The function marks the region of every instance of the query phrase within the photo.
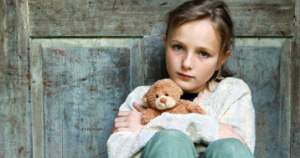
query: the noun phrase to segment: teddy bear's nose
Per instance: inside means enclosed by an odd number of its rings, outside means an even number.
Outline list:
[[[166,103],[167,99],[165,98],[161,98],[160,101],[162,103]]]

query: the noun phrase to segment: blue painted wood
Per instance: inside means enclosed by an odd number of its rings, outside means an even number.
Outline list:
[[[8,0],[10,1],[0,0],[0,158],[28,158],[32,157],[31,114],[29,84],[30,77],[29,70],[29,61],[27,49],[28,47],[28,34],[26,16],[27,18],[27,0],[22,1]]]
[[[157,36],[147,36],[143,38],[144,50],[144,56],[145,68],[144,72],[145,74],[144,81],[146,85],[150,85],[152,84],[159,79],[166,78],[168,77],[165,61],[165,49],[163,45],[163,37],[164,36],[161,35]]]
[[[45,131],[45,157],[97,157],[106,154],[106,148],[105,143],[111,133],[113,126],[112,122],[119,106],[125,99],[130,90],[130,51],[126,48],[79,48],[59,49],[47,48],[43,50],[43,69],[44,97]]]
[[[291,110],[291,157],[294,158],[300,157],[300,151],[299,153],[300,147],[300,96],[300,79],[299,81],[300,75],[300,24],[300,1],[298,0],[299,1],[295,1],[295,10],[294,33],[295,33],[292,44],[292,74],[292,80],[291,85],[292,83],[292,89],[291,93],[292,97],[291,101],[292,106],[290,110]]]
[[[34,123],[42,116],[43,122],[42,126],[34,124],[34,134],[36,138],[44,141],[43,146],[35,146],[35,148],[40,148],[44,153],[37,153],[36,155],[47,157],[106,157],[106,142],[112,131],[113,125],[113,121],[116,116],[119,107],[124,101],[128,93],[136,86],[141,83],[142,76],[141,54],[140,39],[74,39],[70,40],[58,39],[38,39],[33,41],[32,59],[33,89],[32,95],[35,99],[42,95],[42,100],[35,100],[33,103],[33,108],[38,110],[33,113]],[[39,136],[41,130],[45,132]],[[132,79],[133,75],[138,78]]]
[[[0,0],[0,151],[0,158],[31,157],[39,158],[48,157],[106,157],[106,140],[112,127],[112,122],[120,102],[130,90],[139,85],[153,83],[155,80],[166,76],[164,65],[164,57],[159,55],[164,53],[161,36],[164,31],[163,14],[183,0],[151,1],[84,1],[80,0],[68,1],[55,1],[34,0],[30,1]],[[266,1],[256,0],[228,0],[229,6],[232,10],[238,36],[251,37],[238,39],[236,50],[233,54],[230,66],[236,73],[248,83],[253,92],[254,105],[257,112],[257,136],[256,157],[298,157],[299,137],[299,105],[298,62],[299,46],[297,45],[299,25],[299,2],[292,0],[283,1],[279,0]],[[120,60],[126,59],[122,65],[106,63],[110,57]],[[290,58],[291,54],[293,58],[293,68],[291,73]],[[121,55],[128,49],[129,57]],[[125,93],[114,93],[115,88]],[[60,56],[59,51],[66,52],[65,56]],[[115,74],[119,77],[128,77],[115,79]],[[279,35],[285,38],[274,38]],[[93,40],[89,37],[100,37]],[[52,38],[60,35],[60,39]],[[119,38],[113,38],[109,36],[118,36]],[[269,35],[271,38],[261,38]],[[62,39],[67,35],[69,39]],[[292,72],[293,78],[289,79]],[[81,38],[69,38],[76,36]],[[109,71],[109,67],[115,71]],[[116,81],[124,81],[122,84]],[[110,98],[104,101],[104,97]],[[37,37],[48,37],[43,39]],[[97,51],[101,54],[96,55]]]
[[[289,110],[291,106],[289,101],[285,101],[282,99],[290,100],[290,96],[289,92],[290,88],[290,72],[289,62],[290,58],[288,48],[290,44],[289,39],[257,39],[241,38],[236,40],[236,45],[228,62],[228,65],[233,72],[236,73],[236,76],[243,79],[249,86],[252,92],[253,103],[256,111],[256,144],[255,153],[256,157],[270,157],[274,158],[289,157],[290,143],[289,145],[290,131],[290,127],[289,122],[290,112]]]

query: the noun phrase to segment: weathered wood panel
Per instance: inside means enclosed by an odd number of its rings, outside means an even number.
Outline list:
[[[294,32],[294,37],[292,45],[292,56],[293,62],[292,60],[293,65],[292,70],[292,89],[291,93],[292,97],[291,120],[291,158],[296,158],[300,157],[300,118],[300,80],[299,82],[300,74],[300,1],[298,0],[299,1],[295,1],[295,11]]]
[[[289,125],[290,117],[290,79],[291,81],[290,72],[290,39],[257,39],[241,38],[236,40],[236,46],[228,63],[228,65],[232,71],[237,74],[235,76],[243,79],[249,86],[252,92],[253,103],[256,111],[256,144],[255,153],[256,157],[273,158],[289,157],[290,143],[289,145],[290,133],[290,123]]]
[[[163,36],[159,35],[161,36],[146,36],[143,38],[144,50],[143,48],[144,53],[144,57],[143,59],[145,64],[145,68],[144,72],[145,74],[144,81],[146,85],[150,85],[152,84],[159,79],[165,78],[168,77],[167,70],[166,71],[165,53],[165,49],[163,45]]]
[[[31,128],[31,113],[28,80],[28,54],[27,50],[28,46],[28,34],[27,27],[28,21],[27,16],[27,0],[21,1],[12,0],[8,1],[4,0],[0,0],[0,158],[14,158],[25,157],[29,158],[32,157]]]
[[[81,0],[64,1],[58,0],[47,1],[41,0],[29,0],[30,14],[31,36],[41,37],[50,36],[133,36],[156,35],[161,35],[165,30],[165,16],[166,12],[183,2],[185,0],[147,1],[134,0],[110,1],[106,0],[98,1],[93,0],[89,1]],[[236,0],[228,3],[230,7],[236,27],[236,35],[241,36],[293,36],[293,31],[294,1],[280,1],[264,2],[258,1],[244,2]]]
[[[43,64],[44,102],[45,138],[45,157],[92,157],[105,155],[106,147],[102,142],[106,142],[112,130],[112,123],[118,107],[124,100],[130,89],[130,58],[131,54],[127,48],[103,48],[99,49],[73,48],[69,49],[59,48],[45,48],[43,51]]]
[[[33,109],[40,109],[33,114],[34,121],[38,121],[42,117],[42,124],[34,124],[33,133],[37,141],[42,141],[38,147],[34,143],[34,147],[45,153],[39,152],[33,157],[106,157],[106,142],[113,128],[113,121],[116,116],[119,106],[125,99],[128,93],[135,87],[142,84],[141,46],[141,39],[68,39],[70,40],[58,39],[47,40],[45,39],[34,39],[32,42],[32,83],[32,97],[38,100],[33,100]],[[44,130],[44,134],[39,132]]]
[[[107,136],[111,129],[118,105],[131,89],[139,85],[152,83],[157,79],[165,77],[166,73],[164,60],[164,50],[161,36],[164,31],[164,14],[184,0],[148,1],[133,0],[99,1],[84,1],[80,0],[66,1],[55,0],[51,1],[33,0],[29,1],[29,9],[27,0],[0,0],[0,139],[0,158],[29,157],[72,157],[77,153],[76,157],[106,157],[105,150]],[[287,157],[298,158],[300,149],[299,71],[299,39],[299,0],[227,0],[231,9],[235,23],[237,36],[243,36],[260,37],[271,36],[271,38],[253,39],[244,38],[238,39],[236,50],[241,50],[241,56],[233,56],[231,65],[238,76],[244,79],[249,85],[253,92],[253,97],[257,115],[257,136],[256,157]],[[127,72],[130,67],[131,79],[123,79],[125,86],[118,89],[125,91],[116,102],[104,101],[105,105],[97,102],[102,102],[100,93],[109,98],[114,96],[102,92],[102,88],[113,86],[118,87],[117,79],[112,81],[106,81],[101,77],[118,74],[122,74],[122,68],[114,69],[114,73],[107,70],[103,76],[93,71],[84,71],[83,69],[93,70],[100,70],[103,65],[98,65],[97,61],[108,61],[107,55],[114,58],[113,52],[117,52],[116,59],[121,58],[126,49],[130,50],[130,64],[124,67]],[[128,39],[56,39],[52,40],[34,39],[30,51],[28,43],[30,37],[51,37],[56,36],[63,37],[67,36],[72,37],[128,36]],[[290,54],[293,60],[292,79],[290,79]],[[58,51],[57,57],[66,63],[58,62],[53,55]],[[67,72],[65,76],[53,77],[63,71]],[[30,106],[31,97],[29,93],[30,89],[33,95],[32,110]],[[76,58],[85,60],[84,64],[76,63]],[[65,51],[65,56],[59,56],[59,50]],[[282,36],[287,38],[279,38],[271,39],[275,36]],[[28,69],[31,66],[32,80]],[[81,74],[91,74],[82,78]],[[99,55],[94,56],[99,49]],[[118,94],[110,90],[111,94]],[[29,65],[29,52],[31,56]],[[114,66],[111,62],[108,66]],[[98,66],[94,69],[93,64]],[[240,68],[236,69],[239,63]],[[295,13],[295,23],[293,18]]]

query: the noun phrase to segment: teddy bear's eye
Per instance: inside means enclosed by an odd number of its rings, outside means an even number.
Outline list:
[[[167,94],[166,92],[165,96],[169,96],[168,92]]]
[[[156,95],[156,98],[159,98],[159,95]]]

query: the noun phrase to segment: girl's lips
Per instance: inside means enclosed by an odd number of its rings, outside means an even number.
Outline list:
[[[185,78],[192,78],[194,77],[186,74],[180,73],[178,73],[180,77]]]

